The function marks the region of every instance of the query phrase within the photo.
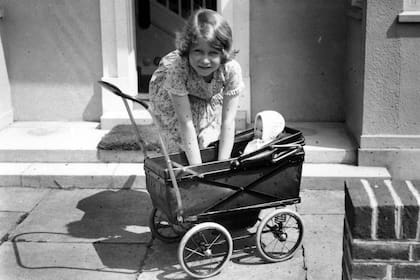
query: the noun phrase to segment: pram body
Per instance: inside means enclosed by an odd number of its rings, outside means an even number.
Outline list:
[[[304,140],[302,134],[297,130],[287,127],[284,132],[267,145],[249,155],[241,156],[240,153],[248,142],[253,138],[253,131],[249,130],[236,135],[231,159],[224,161],[217,161],[217,144],[201,151],[203,164],[187,167],[201,176],[200,177],[184,171],[180,168],[174,168],[183,205],[183,212],[184,220],[197,221],[211,221],[213,217],[219,217],[231,213],[286,205],[301,202],[299,197],[302,165],[304,158],[304,152],[301,145]],[[164,157],[157,157],[145,159],[146,186],[154,206],[162,210],[168,218],[171,223],[177,223],[176,213],[179,213],[175,192],[169,174]],[[170,155],[170,159],[182,165],[188,165],[184,152]]]

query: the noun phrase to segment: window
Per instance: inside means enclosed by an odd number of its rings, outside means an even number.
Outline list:
[[[401,22],[405,22],[409,23],[418,22],[420,23],[420,0],[404,0],[403,7],[403,12],[401,12],[398,16],[398,21]]]

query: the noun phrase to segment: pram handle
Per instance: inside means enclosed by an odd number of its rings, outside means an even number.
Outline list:
[[[137,103],[144,107],[152,117],[153,122],[155,122],[154,116],[149,110],[148,104],[122,92],[119,88],[112,84],[108,82],[102,81],[98,81],[99,84],[113,93],[122,98],[123,101],[131,122],[136,134],[138,142],[146,158],[147,156],[147,152],[145,148],[145,144],[141,137],[130,108],[127,102],[127,99]],[[179,164],[173,162],[170,158],[164,142],[162,138],[160,133],[158,131],[158,135],[163,155],[165,159],[172,184],[175,190],[175,194],[177,203],[177,218],[178,222],[183,222],[183,208],[181,196],[180,191],[178,186],[173,168],[173,164],[177,167],[182,167],[184,171],[189,172],[189,169]],[[195,172],[191,174],[197,176],[200,175]]]
[[[122,92],[119,88],[112,84],[108,82],[104,81],[98,81],[99,84],[103,87],[107,89],[113,93],[121,97],[121,98],[128,99],[139,104],[147,110],[149,109],[149,105],[145,102],[135,98],[129,95]]]
[[[291,143],[287,144],[278,144],[268,145],[258,150],[245,155],[239,157],[231,161],[231,168],[235,169],[247,167],[253,165],[264,163],[272,164],[284,159],[297,153],[302,150],[303,145],[299,143]]]

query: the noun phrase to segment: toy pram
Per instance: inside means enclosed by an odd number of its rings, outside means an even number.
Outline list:
[[[159,134],[163,156],[150,158],[145,154],[146,187],[150,195],[154,208],[150,216],[149,225],[153,236],[165,242],[175,242],[180,241],[178,249],[178,260],[185,272],[196,278],[210,277],[220,272],[233,253],[233,240],[228,230],[253,226],[259,221],[256,232],[235,238],[235,240],[255,235],[257,251],[264,260],[271,262],[277,262],[291,258],[301,244],[304,230],[302,220],[296,212],[285,208],[285,206],[300,203],[299,193],[304,153],[303,149],[304,139],[300,131],[286,127],[283,133],[268,144],[256,151],[245,155],[240,155],[247,143],[253,139],[253,129],[236,134],[231,160],[217,161],[218,141],[200,153],[204,164],[189,166],[184,153],[168,154]],[[136,133],[141,149],[146,152],[127,101],[130,100],[140,104],[148,109],[148,104],[121,92],[118,88],[109,83],[100,81],[101,85],[122,98]],[[261,220],[257,217],[261,209],[275,208]]]

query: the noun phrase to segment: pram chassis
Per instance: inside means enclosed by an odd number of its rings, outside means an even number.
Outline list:
[[[230,219],[236,220],[241,215],[252,215],[266,208],[278,208],[267,215],[260,221],[256,233],[256,248],[262,258],[271,263],[291,258],[301,244],[303,236],[303,225],[301,217],[294,211],[284,208],[284,206],[300,203],[299,191],[304,151],[303,152],[304,138],[300,132],[289,127],[285,127],[285,135],[256,151],[246,155],[240,155],[240,151],[253,136],[252,130],[244,131],[236,135],[231,159],[224,161],[217,161],[217,142],[209,148],[201,150],[203,164],[189,166],[184,153],[169,154],[160,134],[158,135],[163,156],[159,157],[149,158],[127,100],[135,102],[148,109],[147,103],[123,93],[115,86],[107,82],[99,81],[100,85],[122,98],[141,149],[145,156],[146,187],[151,197],[154,208],[150,216],[149,225],[153,236],[165,242],[181,241],[178,247],[178,259],[181,266],[186,273],[195,278],[204,278],[213,276],[220,272],[233,253],[233,240],[228,230]],[[272,242],[283,244],[282,248],[272,247]],[[292,243],[291,247],[285,246],[287,242]]]

